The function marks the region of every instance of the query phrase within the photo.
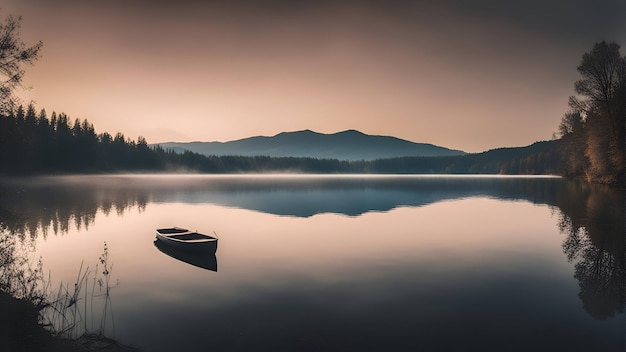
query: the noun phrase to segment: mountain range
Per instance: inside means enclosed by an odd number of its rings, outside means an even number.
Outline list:
[[[156,143],[165,149],[171,149],[180,154],[186,150],[200,154],[220,156],[232,155],[243,156],[299,157],[307,157],[320,159],[357,160],[370,160],[390,158],[418,156],[426,157],[466,155],[465,152],[425,143],[417,143],[389,136],[370,135],[354,130],[348,130],[331,134],[325,134],[307,130],[292,132],[284,132],[270,137],[262,136],[251,137],[227,142],[176,142]]]

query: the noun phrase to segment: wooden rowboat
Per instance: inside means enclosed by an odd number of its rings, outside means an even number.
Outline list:
[[[193,232],[183,228],[175,227],[171,228],[162,228],[156,230],[156,236],[158,240],[162,241],[163,244],[166,244],[176,248],[185,249],[193,249],[204,250],[209,249],[216,250],[218,238],[212,236],[196,232]]]

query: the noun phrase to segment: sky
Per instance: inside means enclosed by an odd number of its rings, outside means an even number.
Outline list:
[[[327,134],[354,128],[367,134],[386,135],[475,153],[499,147],[528,145],[536,141],[551,139],[568,107],[567,102],[579,75],[576,69],[583,55],[597,42],[604,40],[626,45],[626,0],[538,0],[516,1],[487,0],[293,1],[284,0],[254,1],[117,0],[99,1],[65,0],[0,0],[0,16],[22,16],[21,39],[28,44],[44,41],[41,58],[31,67],[27,67],[23,83],[28,89],[19,93],[24,103],[34,102],[37,109],[67,113],[72,118],[88,119],[99,132],[122,133],[129,138],[146,137],[149,143],[172,141],[224,141],[308,129]]]

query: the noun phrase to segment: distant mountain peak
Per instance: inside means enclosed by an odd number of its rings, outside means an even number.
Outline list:
[[[369,135],[357,130],[352,129],[330,134],[316,132],[309,129],[290,132],[282,132],[270,137],[257,136],[226,142],[188,143],[160,143],[162,147],[181,151],[188,150],[202,154],[219,156],[228,155],[252,156],[289,157],[307,157],[321,159],[360,160],[368,160],[414,156],[441,156],[464,155],[464,152],[424,143],[417,143],[391,136]]]
[[[335,134],[355,134],[366,135],[362,132],[354,129],[347,129],[349,130],[340,131],[342,132],[338,132]]]
[[[302,130],[287,132],[281,132],[275,135],[276,136],[286,135],[301,134],[317,134],[315,135],[322,134],[308,129],[304,129],[306,130]]]

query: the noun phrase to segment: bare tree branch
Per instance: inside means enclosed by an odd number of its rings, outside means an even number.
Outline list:
[[[25,73],[24,66],[27,64],[32,64],[40,57],[40,53],[43,43],[40,41],[31,46],[27,46],[20,38],[21,17],[14,18],[11,14],[4,21],[4,23],[0,22],[0,113],[4,113],[16,106],[19,102],[14,93],[17,88],[21,87],[22,80]]]

